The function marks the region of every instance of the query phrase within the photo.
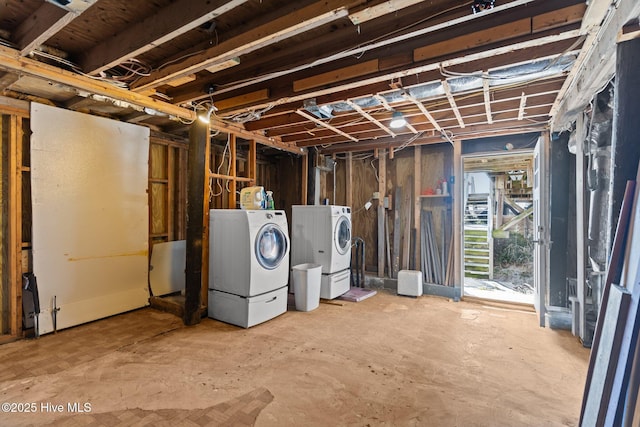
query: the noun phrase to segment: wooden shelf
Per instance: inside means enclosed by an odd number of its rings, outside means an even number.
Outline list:
[[[432,195],[421,195],[418,197],[423,198],[448,198],[451,196],[448,194],[445,195],[441,194],[434,194]]]

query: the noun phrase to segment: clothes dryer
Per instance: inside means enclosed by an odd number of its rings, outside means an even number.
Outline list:
[[[351,207],[334,205],[315,205],[311,206],[295,205],[292,209],[292,266],[304,263],[314,263],[322,265],[321,291],[321,298],[330,299],[336,298],[349,290],[350,286],[351,240],[352,233],[351,214]]]
[[[287,221],[285,212],[280,210],[235,210],[218,209],[210,211],[209,280],[209,316],[213,318],[244,327],[249,327],[270,319],[285,312],[287,308],[287,285],[288,281],[290,244]]]

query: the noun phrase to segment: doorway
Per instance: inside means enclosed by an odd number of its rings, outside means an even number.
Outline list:
[[[535,292],[534,275],[534,224],[533,220],[534,160],[534,152],[530,150],[520,150],[504,153],[463,156],[464,191],[463,210],[464,296],[534,305]]]

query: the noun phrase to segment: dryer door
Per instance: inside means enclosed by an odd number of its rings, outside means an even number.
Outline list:
[[[278,225],[274,224],[265,224],[259,231],[256,237],[255,250],[256,257],[260,265],[264,268],[270,270],[277,268],[285,257],[287,252],[287,239],[286,235]]]
[[[346,216],[342,216],[338,220],[335,231],[334,241],[339,254],[344,255],[349,250],[351,243],[351,225],[349,220]]]

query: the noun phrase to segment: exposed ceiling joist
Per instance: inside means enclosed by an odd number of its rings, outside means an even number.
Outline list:
[[[404,94],[405,98],[409,101],[415,104],[434,127],[438,131],[442,133],[443,130],[438,123],[426,108],[423,103],[408,94]]]
[[[155,87],[186,74],[194,73],[228,60],[254,51],[335,20],[341,17],[345,17],[348,13],[343,0],[327,0],[312,4],[302,9],[293,14],[285,16],[262,25],[248,32],[214,46],[201,53],[194,55],[179,63],[170,65],[153,73],[149,76],[141,79],[135,86],[136,91]]]
[[[348,99],[347,103],[356,111],[361,115],[387,133],[392,137],[396,137],[396,134],[378,120],[372,116],[364,110],[354,102]]]
[[[358,142],[358,139],[350,135],[331,125],[323,121],[318,119],[302,110],[297,110],[296,113],[305,118],[340,135],[344,136],[346,138],[355,142]]]
[[[338,63],[347,59],[366,55],[373,55],[394,44],[400,48],[410,42],[422,39],[426,36],[436,32],[460,28],[460,24],[473,22],[490,29],[490,20],[510,20],[498,14],[518,10],[519,16],[525,13],[530,13],[523,7],[533,1],[521,0],[523,1],[513,1],[477,15],[467,13],[461,16],[432,25],[421,26],[417,29],[412,31],[405,31],[391,37],[380,37],[371,43],[360,44],[354,48],[342,50],[338,53],[314,59],[310,62],[293,67],[289,67],[232,84],[228,84],[214,92],[214,96],[220,96],[226,93],[234,92],[251,85],[257,85],[263,82],[306,70],[312,67],[316,68],[329,63]],[[524,34],[530,34],[530,38],[545,43],[551,42],[543,37],[539,37],[538,33],[550,28],[557,28],[557,20],[547,20],[537,24],[539,28],[534,32],[533,25],[534,17],[529,16],[517,28]],[[452,59],[456,54],[470,48],[462,40],[460,43],[448,43],[442,44],[442,54]],[[491,36],[491,41],[504,40],[515,36],[509,27],[497,33],[489,29]],[[424,60],[414,59],[412,64],[402,64],[411,70],[406,74],[421,72],[417,68],[420,61],[424,62],[428,59],[443,59],[428,55]],[[490,44],[490,42],[476,35],[467,35],[477,46]],[[564,9],[556,10],[561,21],[566,22]],[[553,10],[553,6],[547,6],[542,3],[537,3],[531,7],[545,6],[542,10]],[[427,43],[422,47],[428,53],[434,43]],[[178,100],[189,99],[182,94],[176,94]],[[384,70],[389,70],[394,67],[387,63]],[[326,70],[325,75],[338,68]],[[386,76],[390,79],[397,78],[401,76]]]
[[[201,2],[195,2],[191,0],[172,1],[167,7],[159,10],[154,14],[135,24],[127,27],[124,31],[98,44],[85,54],[80,64],[84,72],[88,74],[95,74],[113,67],[125,60],[135,57],[199,26],[206,23],[227,12],[247,2],[249,0],[238,0],[226,1],[220,0]]]
[[[127,103],[178,118],[190,121],[197,120],[195,111],[187,109],[114,86],[108,83],[80,75],[26,58],[22,57],[19,51],[0,46],[0,69],[17,72],[20,74],[27,75],[53,82],[84,92],[102,96]],[[260,134],[248,131],[235,124],[213,119],[211,123],[212,128],[225,132],[230,132],[247,139],[252,139],[265,145],[298,154],[305,152],[294,145],[283,143],[279,139],[272,137],[266,137]]]
[[[526,93],[522,92],[518,112],[518,120],[523,120],[524,116],[527,99]]]
[[[461,128],[465,128],[465,124],[459,110],[454,97],[452,93],[449,85],[447,81],[443,79],[442,83],[444,90],[453,112]]]
[[[408,7],[420,2],[421,0],[387,0],[385,2],[356,11],[349,14],[349,18],[354,25],[359,25],[365,22],[381,17],[381,16],[396,12],[401,9]]]
[[[487,78],[483,78],[483,89],[484,103],[487,121],[489,124],[493,124],[492,112],[491,108],[490,87],[489,81]]]
[[[569,31],[516,43],[467,55],[455,56],[449,59],[408,67],[398,71],[381,71],[369,76],[363,76],[356,81],[336,82],[325,87],[312,89],[296,94],[292,92],[278,99],[272,98],[268,101],[253,106],[253,108],[264,108],[276,101],[281,104],[299,102],[309,98],[317,98],[343,91],[349,91],[354,89],[391,81],[423,73],[433,73],[434,77],[439,76],[442,68],[448,69],[458,67],[468,69],[467,64],[476,68],[467,72],[473,72],[479,69],[490,68],[505,66],[512,63],[514,57],[522,56],[523,62],[526,58],[537,57],[545,57],[557,50],[562,52],[575,43],[579,33],[578,29]],[[243,113],[244,108],[225,112],[225,114]],[[332,102],[324,99],[317,101],[325,103]],[[491,67],[487,67],[490,63]]]
[[[551,126],[554,131],[559,131],[569,128],[571,124],[588,104],[596,93],[603,88],[615,73],[616,46],[618,34],[631,17],[637,18],[640,14],[640,2],[636,0],[619,0],[614,8],[611,0],[593,0],[590,4],[585,15],[588,20],[582,27],[588,34],[582,50],[563,86],[555,104],[552,108],[550,113],[552,117]]]
[[[79,8],[73,11],[68,10],[47,2],[42,3],[39,9],[33,14],[31,18],[26,20],[15,30],[12,38],[14,43],[19,47],[22,56],[27,56],[32,51],[41,45],[79,16],[90,6],[98,0],[85,0],[81,2],[85,7]]]

